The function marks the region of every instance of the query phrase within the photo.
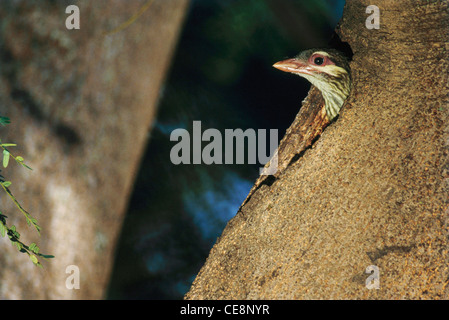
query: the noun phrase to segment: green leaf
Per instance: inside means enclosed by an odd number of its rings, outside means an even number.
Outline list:
[[[21,164],[24,160],[24,158],[20,156],[16,156],[16,161],[21,162]]]
[[[2,185],[6,188],[7,188],[13,183],[10,181],[4,181],[6,182],[2,182]]]
[[[24,167],[30,170],[34,170],[33,169],[24,163],[19,161],[20,164]]]
[[[0,233],[1,237],[4,237],[6,233],[7,229],[7,228],[1,221],[0,223]]]
[[[30,257],[31,260],[36,266],[39,262],[36,256],[31,254]]]
[[[29,250],[36,254],[38,254],[40,250],[38,246],[37,247],[36,243],[32,243],[31,245],[30,243]]]
[[[16,230],[16,228],[14,224],[10,229],[9,227],[8,234],[11,239],[13,237],[17,239],[17,241],[20,237],[19,231],[18,233]]]
[[[0,116],[0,125],[4,126],[10,123],[10,119],[7,117]]]
[[[3,150],[3,167],[6,168],[8,166],[9,162],[10,154],[7,150]]]
[[[1,144],[2,147],[6,147],[17,146],[17,144],[9,143],[5,143]]]
[[[23,246],[20,242],[14,241],[12,244],[20,251],[23,249]]]

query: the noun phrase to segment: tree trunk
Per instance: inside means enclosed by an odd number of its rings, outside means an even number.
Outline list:
[[[0,6],[1,26],[0,92],[2,97],[0,115],[9,117],[13,123],[0,131],[2,141],[18,143],[11,151],[23,156],[33,172],[11,164],[2,173],[12,183],[11,190],[22,205],[35,217],[42,228],[40,236],[25,224],[21,214],[4,193],[1,203],[1,212],[8,216],[7,225],[16,225],[24,243],[37,242],[42,253],[53,254],[55,258],[43,262],[43,269],[35,267],[25,254],[19,253],[6,238],[1,239],[0,298],[5,299],[98,299],[104,297],[113,259],[114,248],[120,229],[126,204],[146,141],[149,127],[154,118],[162,81],[166,73],[187,5],[189,0],[121,1],[95,1],[82,0],[70,2],[80,8],[80,29],[67,30],[66,19],[70,16],[66,12],[67,1],[2,1]],[[68,266],[75,266],[79,272],[79,289],[75,289],[77,272]]]
[[[271,185],[262,185],[228,224],[186,296],[187,299],[427,299],[448,298],[448,246],[447,221],[449,192],[448,187],[448,74],[449,70],[448,49],[448,2],[382,0],[375,3],[380,10],[380,29],[368,29],[364,21],[370,16],[365,11],[370,1],[347,1],[338,32],[342,40],[348,42],[354,53],[352,64],[353,89],[337,121],[327,127],[319,139],[294,162],[285,169]]]

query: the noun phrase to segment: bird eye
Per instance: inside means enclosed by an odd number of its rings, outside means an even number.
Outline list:
[[[314,58],[314,64],[318,65],[322,65],[324,62],[324,58],[322,57],[318,57]]]

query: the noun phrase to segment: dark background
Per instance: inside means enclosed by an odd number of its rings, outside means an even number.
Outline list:
[[[260,165],[173,165],[170,161],[170,150],[176,143],[169,140],[172,130],[183,127],[192,133],[192,121],[201,121],[202,129],[215,128],[224,133],[224,129],[278,129],[279,140],[293,121],[310,86],[304,79],[273,69],[272,64],[311,47],[327,47],[334,38],[333,31],[342,13],[344,1],[316,0],[311,1],[289,0],[193,0],[186,20],[167,80],[161,94],[157,121],[151,129],[148,146],[137,179],[122,232],[108,294],[108,299],[182,299],[204,262],[211,248],[227,223],[236,213],[257,178]]]

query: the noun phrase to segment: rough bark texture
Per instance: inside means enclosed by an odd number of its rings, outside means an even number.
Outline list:
[[[425,299],[448,298],[448,171],[448,74],[449,70],[448,3],[444,1],[396,1],[383,0],[375,2],[380,10],[380,30],[369,30],[365,27],[366,7],[372,3],[368,1],[347,1],[338,33],[342,39],[351,45],[354,55],[352,64],[353,89],[337,121],[326,128],[319,140],[281,174],[274,184],[261,186],[225,229],[186,296],[190,299]],[[372,264],[380,269],[380,289],[368,289],[365,282],[369,275],[365,271]]]
[[[24,218],[4,194],[1,199],[1,211],[8,216],[7,224],[17,226],[25,243],[37,242],[43,253],[54,254],[55,258],[43,263],[44,269],[36,268],[27,257],[11,246],[6,238],[0,239],[0,298],[5,299],[98,299],[103,297],[109,277],[115,244],[132,184],[155,112],[161,86],[187,5],[187,0],[156,0],[146,12],[130,25],[117,33],[104,35],[132,17],[147,1],[91,1],[2,1],[0,7],[1,32],[0,115],[11,117],[12,125],[1,129],[1,141],[17,143],[19,147],[11,150],[24,157],[33,172],[11,164],[1,173],[13,182],[11,190],[24,207],[37,219],[42,228],[41,237],[24,223]],[[80,8],[81,30],[67,30],[65,7],[73,3]],[[80,290],[69,290],[66,286],[66,268],[69,264],[78,266],[80,273]]]

